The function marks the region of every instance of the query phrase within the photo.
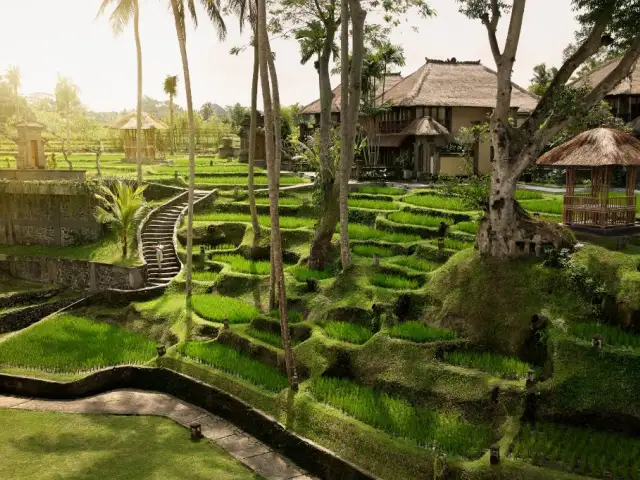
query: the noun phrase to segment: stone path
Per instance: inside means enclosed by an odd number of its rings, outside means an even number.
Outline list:
[[[217,444],[242,463],[259,475],[269,480],[316,480],[283,456],[275,452],[262,442],[238,429],[228,422],[210,413],[165,394],[126,389],[114,391],[88,398],[70,401],[42,400],[0,395],[0,408],[4,408],[86,414],[141,415],[151,415],[167,417],[188,428],[190,424],[195,422],[200,424],[205,438]],[[185,441],[189,441],[189,432],[185,430]]]

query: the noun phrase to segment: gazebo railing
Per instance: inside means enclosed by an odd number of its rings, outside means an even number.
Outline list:
[[[563,203],[563,220],[564,224],[590,225],[604,228],[614,226],[632,225],[635,224],[636,212],[636,196],[595,196],[591,194],[574,194],[572,195],[565,195]]]

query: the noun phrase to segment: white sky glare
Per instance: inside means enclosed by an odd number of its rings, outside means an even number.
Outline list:
[[[91,109],[98,111],[117,111],[134,108],[136,100],[136,59],[132,25],[116,38],[113,34],[107,16],[96,19],[101,0],[0,0],[0,46],[0,74],[13,64],[21,67],[23,94],[42,92],[53,93],[58,73],[70,78],[79,86],[81,101]],[[202,9],[197,30],[189,23],[187,39],[194,105],[197,109],[208,100],[224,106],[238,102],[249,106],[253,54],[247,50],[236,57],[229,54],[231,47],[247,44],[249,34],[240,35],[237,18],[227,17],[228,36],[225,43],[221,43]],[[410,20],[417,29],[415,33],[407,23],[393,31],[392,42],[404,45],[407,65],[400,70],[404,77],[419,68],[425,57],[443,59],[455,57],[459,60],[481,60],[486,67],[495,68],[484,28],[479,21],[470,20],[459,13],[455,0],[431,0],[430,5],[438,12],[435,18]],[[560,66],[563,48],[570,42],[577,27],[570,0],[530,0],[527,6],[513,79],[522,86],[528,86],[534,65],[544,62],[551,66]],[[178,104],[185,105],[181,61],[168,0],[140,0],[144,95],[164,100],[162,85],[166,74],[177,74],[180,78]],[[283,104],[306,104],[318,98],[318,79],[312,63],[300,65],[298,44],[293,39],[273,41]],[[502,19],[500,33],[506,30],[507,19]],[[333,77],[332,86],[337,85],[339,78]]]

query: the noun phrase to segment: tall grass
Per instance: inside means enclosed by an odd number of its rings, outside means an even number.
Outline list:
[[[270,275],[270,261],[253,261],[247,259],[241,255],[233,254],[217,254],[213,256],[213,261],[229,264],[233,270],[237,272],[258,275]]]
[[[375,210],[388,211],[399,210],[399,205],[393,202],[384,201],[380,200],[360,199],[356,199],[350,198],[348,202],[349,207],[354,208],[361,208]]]
[[[555,199],[526,200],[520,201],[520,203],[527,211],[535,213],[536,212],[542,213],[557,214],[562,214],[563,208],[563,204],[562,199],[559,198]]]
[[[590,341],[594,335],[599,334],[603,336],[605,345],[609,345],[632,348],[640,348],[640,335],[636,335],[631,333],[626,332],[617,327],[599,323],[584,323],[572,325],[569,330],[571,334],[583,339]]]
[[[362,186],[357,188],[359,193],[368,194],[390,195],[393,196],[403,195],[406,191],[404,189],[396,187],[374,186]]]
[[[566,470],[598,478],[631,479],[638,479],[640,467],[640,439],[618,434],[571,426],[539,422],[535,426],[530,424],[522,425],[520,433],[514,443],[512,454],[514,458],[530,460],[535,464],[545,463],[549,461],[562,466]]]
[[[418,281],[404,277],[387,274],[378,273],[374,275],[370,282],[374,285],[385,288],[399,290],[404,290],[417,289],[419,285]]]
[[[453,211],[466,211],[470,209],[463,199],[452,197],[447,197],[436,195],[426,194],[428,195],[422,195],[412,194],[403,198],[404,202],[421,207],[430,208]]]
[[[139,364],[150,360],[156,356],[156,343],[140,334],[128,331],[115,326],[91,320],[87,318],[64,314],[44,321],[8,339],[0,345],[0,365],[9,366],[37,368],[62,372],[74,372],[123,364]]]
[[[296,280],[300,282],[304,282],[310,278],[314,278],[317,280],[322,280],[330,278],[336,276],[337,272],[333,269],[328,269],[321,271],[317,270],[313,270],[303,266],[294,266],[290,271]]]
[[[241,378],[272,392],[278,392],[288,387],[287,377],[277,369],[246,356],[230,347],[214,342],[205,343],[197,342],[188,342],[179,345],[178,350],[181,355],[191,358]]]
[[[311,392],[319,401],[324,402],[365,423],[393,435],[412,440],[421,445],[431,447],[454,456],[473,457],[479,454],[491,440],[491,428],[484,424],[471,424],[455,413],[436,411],[414,406],[406,400],[381,393],[369,387],[361,386],[347,380],[324,377],[314,378],[311,384]]]
[[[441,222],[445,222],[447,224],[451,224],[451,220],[443,217],[424,215],[420,215],[409,212],[403,212],[394,212],[388,215],[388,219],[396,223],[438,228]]]
[[[260,313],[255,307],[237,299],[220,295],[210,294],[200,294],[192,296],[192,303],[194,311],[202,317],[208,320],[216,322],[223,322],[224,319],[228,319],[231,324],[235,324],[248,323]]]
[[[377,246],[373,245],[356,245],[352,247],[353,253],[359,256],[366,257],[373,257],[375,254],[381,258],[394,256],[395,254],[391,249]]]
[[[380,230],[361,224],[354,223],[349,225],[349,235],[351,240],[374,240],[385,241],[391,243],[407,243],[419,241],[422,239],[419,235],[386,231]]]
[[[437,341],[451,340],[456,338],[456,332],[452,330],[439,328],[427,325],[421,322],[414,321],[410,321],[397,324],[391,327],[388,331],[388,333],[391,337],[405,339],[421,343]]]
[[[389,263],[413,269],[418,271],[425,272],[429,272],[434,270],[440,266],[440,264],[434,263],[424,259],[411,255],[413,256],[404,256],[389,260]]]
[[[445,352],[443,356],[443,360],[448,363],[455,365],[482,370],[492,375],[500,377],[508,377],[525,378],[532,366],[516,358],[503,356],[495,354],[465,351],[453,351],[451,352]]]
[[[356,324],[345,322],[328,322],[324,325],[324,329],[329,337],[355,344],[365,344],[374,334],[368,329],[362,326]]]

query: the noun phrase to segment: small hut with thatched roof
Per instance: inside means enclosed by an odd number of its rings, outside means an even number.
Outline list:
[[[155,161],[159,153],[163,158],[166,150],[164,144],[156,133],[157,130],[167,130],[169,126],[145,112],[142,112],[142,147],[143,151],[142,156],[144,161]],[[111,127],[123,131],[123,137],[125,156],[124,161],[136,161],[137,155],[136,145],[137,121],[137,112],[133,111],[118,118]]]
[[[612,229],[636,227],[636,202],[635,191],[637,166],[640,166],[640,141],[628,133],[608,128],[597,128],[582,133],[566,143],[551,150],[538,159],[538,165],[566,167],[566,189],[563,205],[563,223],[572,227],[585,227],[604,233]],[[626,191],[621,195],[616,192],[609,192],[613,169],[617,166],[626,168]],[[576,177],[578,168],[586,168],[591,170],[591,191],[586,193],[575,192]]]

